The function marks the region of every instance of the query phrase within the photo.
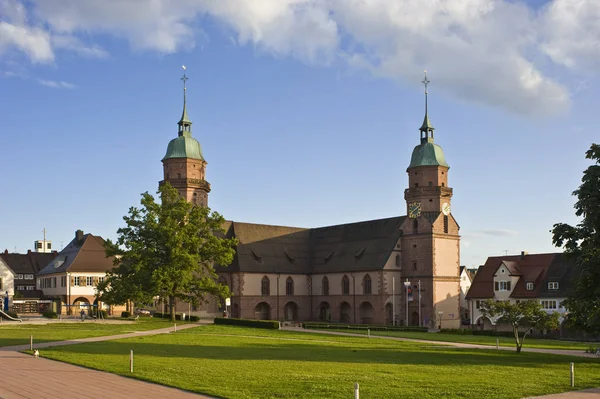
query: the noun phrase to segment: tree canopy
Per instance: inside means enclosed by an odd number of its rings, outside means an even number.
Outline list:
[[[568,311],[568,318],[570,325],[595,334],[600,334],[600,145],[594,143],[586,153],[586,158],[595,162],[584,171],[581,185],[573,193],[577,200],[574,206],[576,216],[582,219],[575,227],[564,223],[555,224],[552,231],[553,235],[553,244],[558,247],[564,247],[566,255],[575,260],[576,268],[576,278],[572,289],[564,303]]]
[[[512,304],[509,300],[501,301],[496,301],[489,299],[482,304],[480,310],[482,315],[490,319],[497,318],[497,323],[506,324],[510,325],[513,331],[516,347],[516,351],[520,353],[526,337],[529,334],[530,328],[554,330],[559,327],[559,319],[560,315],[556,312],[548,313],[543,309],[541,303],[536,300],[526,300]],[[521,335],[519,330],[523,330]]]
[[[183,199],[175,188],[167,183],[159,187],[160,204],[147,192],[142,194],[141,208],[131,207],[124,219],[126,226],[118,229],[116,241],[106,240],[105,248],[107,256],[115,256],[115,267],[107,274],[107,278],[97,288],[102,301],[114,304],[124,303],[129,300],[139,303],[150,303],[156,296],[168,300],[172,320],[175,320],[175,300],[177,299],[196,304],[207,300],[208,296],[224,298],[229,295],[228,287],[217,282],[215,265],[226,266],[233,261],[236,239],[225,238],[223,227],[225,221],[223,217],[207,208],[192,205]]]

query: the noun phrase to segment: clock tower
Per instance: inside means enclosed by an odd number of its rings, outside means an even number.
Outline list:
[[[185,73],[185,66],[184,69],[184,74],[182,78],[183,84],[183,110],[181,118],[178,124],[178,136],[169,142],[166,155],[162,158],[164,178],[159,184],[169,183],[178,190],[181,196],[194,205],[208,207],[208,195],[210,191],[210,185],[205,179],[206,167],[207,163],[202,154],[202,150],[200,144],[196,139],[192,137],[192,123],[189,118],[187,113],[186,96],[186,82],[188,79]]]
[[[422,323],[438,328],[441,320],[442,328],[460,328],[459,289],[460,245],[459,227],[451,212],[452,188],[448,187],[448,172],[450,168],[445,159],[442,148],[434,142],[434,129],[428,115],[428,94],[427,87],[430,82],[426,74],[423,83],[425,87],[425,116],[420,130],[420,142],[413,150],[410,164],[407,169],[409,185],[404,194],[407,208],[407,217],[403,225],[402,253],[403,253],[402,276],[412,282],[419,281],[421,285],[421,304],[409,301],[410,315],[416,314],[421,305]]]

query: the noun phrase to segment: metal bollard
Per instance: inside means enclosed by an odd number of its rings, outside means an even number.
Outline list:
[[[133,368],[134,360],[133,355],[134,357],[133,352],[133,350],[130,350],[130,373],[133,373]]]
[[[573,387],[575,386],[574,373],[574,364],[572,361],[570,364],[570,369],[571,383],[571,387]]]
[[[499,350],[499,340],[498,337],[496,341],[498,342],[496,342],[497,350]]]
[[[355,399],[359,399],[359,385],[357,382],[355,385],[355,393],[354,397]]]
[[[33,337],[34,336],[30,335],[30,351],[33,351]]]

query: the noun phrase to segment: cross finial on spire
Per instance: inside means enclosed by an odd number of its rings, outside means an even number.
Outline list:
[[[183,72],[183,76],[181,79],[183,82],[183,90],[184,98],[183,111],[181,119],[179,122],[179,127],[180,125],[179,132],[181,136],[185,132],[191,132],[191,122],[188,117],[187,113],[186,94],[186,83],[189,78],[186,75],[186,66],[182,65]]]
[[[424,80],[421,82],[424,84],[425,88],[425,94],[427,94],[427,87],[430,82],[427,77],[427,72],[428,71],[424,70]]]
[[[428,85],[430,82],[427,77],[427,72],[428,71],[424,70],[424,78],[422,82],[425,88],[425,115],[424,119],[423,124],[420,129],[420,130],[425,137],[422,137],[422,139],[429,140],[429,136],[431,133],[431,139],[433,139],[433,131],[434,129],[429,119],[428,114]]]

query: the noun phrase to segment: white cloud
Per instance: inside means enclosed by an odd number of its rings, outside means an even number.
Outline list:
[[[76,86],[70,83],[63,81],[59,81],[49,80],[39,79],[38,82],[42,85],[53,88],[57,88],[72,89],[76,88]]]
[[[167,53],[193,49],[206,15],[220,23],[239,45],[251,44],[261,51],[280,56],[291,56],[311,64],[326,65],[334,61],[345,61],[350,67],[366,69],[376,76],[394,80],[420,82],[422,69],[429,69],[437,89],[467,101],[478,102],[529,115],[551,115],[568,110],[570,103],[569,89],[549,76],[541,67],[547,55],[552,62],[574,70],[597,68],[600,64],[598,45],[600,41],[600,0],[554,0],[536,12],[521,1],[507,0],[179,0],[176,6],[169,0],[31,0],[32,7],[26,10],[20,0],[0,0],[8,10],[0,22],[13,26],[10,44],[28,54],[33,61],[52,60],[56,48],[92,57],[106,57],[106,51],[96,45],[86,45],[80,39],[83,35],[90,40],[99,35],[110,35],[126,39],[134,50]],[[28,22],[27,13],[39,24]]]

